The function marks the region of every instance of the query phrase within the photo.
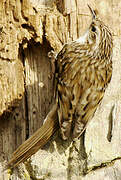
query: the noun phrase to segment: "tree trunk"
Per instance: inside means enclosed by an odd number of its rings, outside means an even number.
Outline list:
[[[121,79],[120,75],[121,71],[121,20],[121,5],[120,0],[113,1],[75,0],[26,0],[1,0],[0,3],[0,180],[18,179],[22,180],[27,179],[66,180],[76,179],[83,180],[103,180],[121,180],[121,114]],[[44,119],[53,105],[53,77],[51,63],[47,53],[52,49],[58,53],[64,44],[76,39],[87,29],[91,21],[90,13],[87,4],[93,8],[98,10],[101,18],[110,28],[113,33],[114,41],[113,66],[113,72],[112,79],[101,104],[87,128],[86,132],[78,141],[74,142],[70,140],[66,142],[61,140],[59,133],[57,132],[44,148],[40,150],[27,161],[12,171],[3,171],[6,164],[15,149],[38,129],[42,124]]]

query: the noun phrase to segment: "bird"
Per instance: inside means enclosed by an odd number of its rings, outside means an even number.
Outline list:
[[[55,57],[54,88],[56,101],[50,112],[47,116],[45,122],[41,128],[39,129],[27,140],[13,153],[12,157],[8,163],[8,167],[15,167],[22,162],[23,162],[36,152],[48,142],[50,138],[56,131],[60,129],[60,133],[63,140],[68,140],[69,136],[74,140],[78,139],[82,134],[85,130],[89,122],[92,118],[97,108],[100,104],[103,97],[106,89],[111,80],[112,74],[112,63],[113,45],[113,41],[112,34],[110,30],[98,16],[98,11],[94,10],[88,5],[90,11],[92,16],[92,19],[90,24],[84,35],[73,41],[65,44],[59,53]]]

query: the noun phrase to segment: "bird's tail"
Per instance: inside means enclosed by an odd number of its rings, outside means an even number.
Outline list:
[[[55,104],[52,109],[47,116],[45,122],[42,127],[37,130],[32,136],[21,145],[18,148],[13,154],[11,159],[8,163],[7,167],[15,167],[22,162],[23,162],[36,152],[47,143],[49,139],[54,133],[56,131],[59,129],[58,120],[57,111],[57,107]]]

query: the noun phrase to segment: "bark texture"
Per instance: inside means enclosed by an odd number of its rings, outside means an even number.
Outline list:
[[[112,0],[95,0],[87,1],[79,0],[31,0],[1,0],[0,3],[0,180],[14,180],[18,179],[23,180],[30,179],[41,180],[39,179],[52,180],[72,180],[70,179],[89,180],[91,179],[96,180],[121,180],[121,174],[121,100],[121,32],[121,4],[120,0],[110,1]],[[72,41],[82,35],[90,23],[91,18],[87,4],[94,8],[98,9],[101,18],[110,28],[113,32],[114,36],[113,71],[112,79],[101,105],[96,112],[85,133],[85,136],[80,138],[77,142],[73,142],[69,141],[65,142],[60,139],[58,132],[45,147],[41,149],[26,162],[13,171],[9,170],[3,170],[7,161],[11,156],[12,152],[39,128],[42,124],[53,103],[53,78],[50,60],[47,53],[53,48],[56,53],[61,49],[64,43]]]

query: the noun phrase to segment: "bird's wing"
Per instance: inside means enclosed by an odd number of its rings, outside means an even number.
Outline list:
[[[79,48],[78,43],[73,43],[67,44],[65,45],[58,55],[56,61],[56,99],[58,106],[58,112],[59,122],[63,139],[67,139],[70,135],[73,121],[74,117],[75,111],[76,106],[79,100],[79,98],[83,90],[83,89],[80,83],[81,83],[80,78],[79,76],[83,69],[83,61],[85,61],[86,56],[84,56],[83,52],[82,54],[84,47],[80,46]],[[77,88],[79,94],[77,94]]]
[[[67,44],[67,45],[63,47],[62,51],[58,54],[56,62],[56,72],[57,80],[56,93],[57,97],[56,98],[58,105],[58,110],[59,122],[63,139],[67,139],[71,135],[71,131],[72,133],[73,138],[75,138],[79,136],[84,129],[87,123],[92,117],[105,92],[100,88],[103,88],[105,83],[102,78],[99,78],[97,72],[99,71],[96,66],[96,62],[98,62],[98,59],[93,59],[93,57],[90,57],[86,51],[86,47],[74,42],[74,43]],[[105,68],[100,70],[104,75],[105,73]]]

